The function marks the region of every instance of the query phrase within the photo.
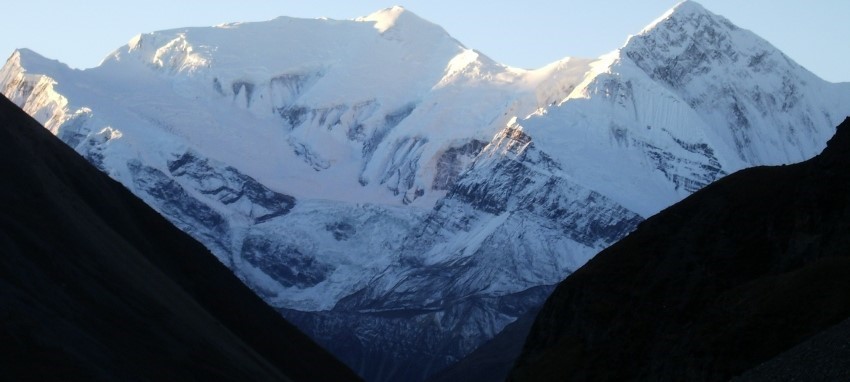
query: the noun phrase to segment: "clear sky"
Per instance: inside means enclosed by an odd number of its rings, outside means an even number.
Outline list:
[[[24,47],[77,68],[95,67],[101,59],[139,33],[190,26],[206,26],[235,21],[261,21],[284,15],[293,17],[351,19],[394,5],[401,5],[428,20],[440,25],[467,47],[474,48],[507,65],[534,69],[566,56],[595,57],[621,47],[629,34],[634,34],[679,2],[675,0],[383,0],[144,0],[140,1],[100,0],[73,1],[39,0],[16,1],[4,0],[4,16],[0,28],[0,56],[8,57],[15,48]],[[829,81],[850,82],[850,0],[703,0],[698,2],[713,12],[724,16],[739,26],[753,31],[772,43],[809,70]]]

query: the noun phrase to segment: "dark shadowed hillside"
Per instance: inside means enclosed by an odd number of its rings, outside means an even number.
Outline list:
[[[850,381],[850,318],[841,323],[819,333],[813,337],[772,359],[748,371],[741,376],[732,380],[736,382],[803,381]]]
[[[808,348],[850,341],[847,331],[836,325],[850,317],[850,118],[841,125],[822,154],[798,165],[746,169],[716,182],[641,224],[634,233],[601,253],[559,285],[540,313],[509,379],[516,381],[543,380],[728,380],[802,343],[801,347],[783,356],[788,362],[806,360],[805,354],[825,354]],[[797,371],[804,381],[817,377],[801,371],[813,363],[781,364]],[[820,363],[837,368],[847,366],[847,362],[824,361]],[[773,363],[773,367],[773,376],[791,375]],[[834,372],[821,375],[848,375]]]
[[[0,378],[15,380],[120,380],[124,381],[199,380],[356,380],[356,376],[270,309],[198,243],[182,233],[116,182],[98,171],[2,96],[0,101],[0,264]]]

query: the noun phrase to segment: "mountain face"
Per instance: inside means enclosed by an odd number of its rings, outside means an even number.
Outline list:
[[[5,202],[0,210],[0,304],[3,308],[0,330],[3,378],[14,380],[121,380],[144,381],[209,379],[213,380],[358,380],[356,375],[272,310],[199,243],[183,233],[118,183],[101,173],[4,97],[0,97],[0,169],[3,180],[0,195]]]
[[[835,125],[850,112],[850,85],[825,83],[758,37],[687,1],[664,15],[612,53],[596,59],[567,58],[536,70],[510,69],[459,43],[440,28],[397,6],[351,21],[280,18],[271,21],[171,30],[139,35],[107,57],[99,67],[79,71],[25,50],[15,52],[0,71],[0,90],[78,152],[206,246],[258,294],[369,380],[422,379],[457,360],[526,312],[540,306],[553,286],[604,248],[632,231],[643,219],[725,175],[748,166],[802,161],[822,150]]]
[[[752,168],[727,176],[640,224],[632,234],[599,254],[557,287],[537,318],[509,380],[693,380],[700,381],[727,380],[772,359],[787,349],[793,350],[743,376],[743,380],[785,379],[795,375],[806,376],[800,380],[830,380],[848,373],[847,363],[829,350],[847,346],[847,320],[850,316],[850,177],[850,117],[843,122],[823,153],[805,162],[789,166]],[[823,333],[795,347],[819,332]]]

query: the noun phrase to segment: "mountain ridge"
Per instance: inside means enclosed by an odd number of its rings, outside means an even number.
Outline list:
[[[0,96],[0,130],[3,185],[0,194],[6,202],[0,210],[0,243],[4,254],[0,263],[0,298],[4,307],[0,346],[7,355],[1,362],[5,378],[87,380],[146,380],[207,378],[221,380],[314,380],[318,375],[333,379],[358,380],[353,373],[283,319],[237,279],[198,242],[178,230],[121,185],[98,171],[6,98]]]
[[[535,322],[521,356],[511,374],[510,381],[547,378],[586,380],[599,378],[628,379],[638,378],[667,379],[685,376],[695,380],[729,380],[847,318],[850,312],[846,249],[848,176],[844,170],[850,158],[850,117],[842,123],[822,154],[802,163],[777,167],[758,167],[742,170],[709,186],[642,223],[632,234],[599,254],[557,287]]]
[[[850,113],[850,86],[829,84],[783,61],[773,46],[730,27],[708,11],[685,13],[690,4],[676,9],[614,53],[595,59],[567,58],[533,71],[506,67],[461,44],[435,25],[426,25],[434,34],[411,41],[388,28],[383,36],[374,21],[279,19],[263,23],[228,24],[215,28],[189,28],[139,35],[99,67],[84,71],[32,72],[9,63],[0,71],[0,89],[72,147],[208,247],[255,291],[327,346],[353,352],[346,362],[362,365],[363,354],[387,352],[387,365],[421,360],[392,346],[421,336],[434,358],[415,380],[458,359],[544,299],[544,290],[580,267],[597,252],[630,232],[645,218],[731,172],[746,167],[814,155],[823,147],[838,116]],[[715,45],[692,45],[694,31],[715,36],[738,57],[750,57],[753,46],[767,53],[755,67],[742,58],[735,72],[711,65]],[[801,122],[805,129],[772,129],[772,116]],[[738,150],[735,139],[753,146],[755,155]],[[685,82],[656,73],[686,72]],[[351,330],[355,345],[334,338]],[[388,21],[409,11],[383,10]],[[693,100],[714,100],[719,112]],[[392,335],[372,329],[381,326],[397,328]],[[695,62],[693,73],[675,63]],[[681,41],[662,38],[678,33],[685,33]],[[785,95],[797,100],[784,108]]]

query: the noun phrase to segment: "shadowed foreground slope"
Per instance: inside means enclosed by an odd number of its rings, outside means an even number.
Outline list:
[[[844,121],[822,154],[798,165],[752,168],[724,178],[642,223],[635,232],[601,253],[559,285],[540,312],[510,378],[515,381],[544,380],[727,380],[768,360],[850,317],[850,119]]]
[[[15,380],[357,380],[354,374],[284,320],[250,291],[200,244],[178,230],[116,182],[99,172],[9,101],[0,97],[0,258],[0,375]]]

